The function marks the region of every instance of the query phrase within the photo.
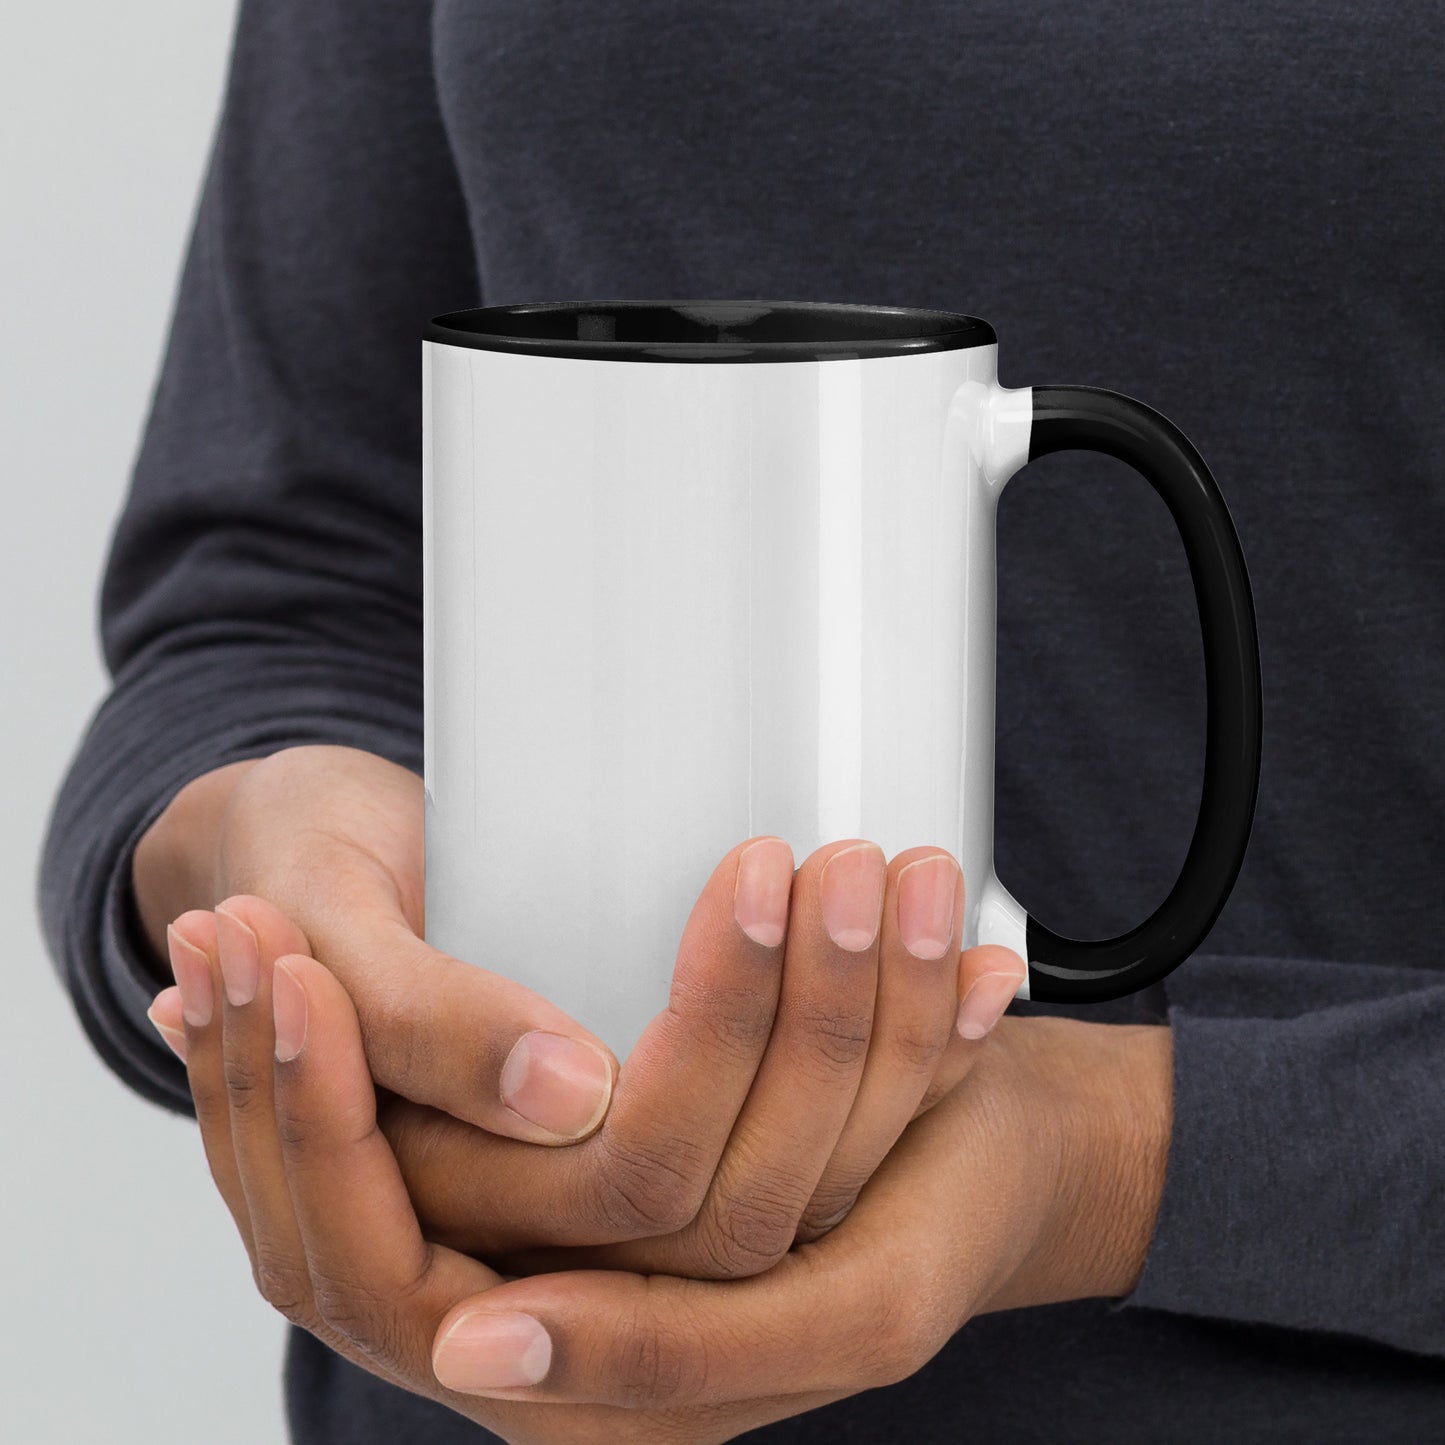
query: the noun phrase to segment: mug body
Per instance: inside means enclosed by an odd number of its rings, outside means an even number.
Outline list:
[[[426,939],[435,946],[537,989],[624,1056],[667,999],[675,952],[689,911],[708,875],[735,843],[765,833],[786,839],[798,863],[821,844],[852,837],[876,841],[887,855],[924,843],[948,849],[963,866],[967,904],[963,945],[995,940],[1024,951],[1022,914],[998,887],[992,868],[996,498],[1002,483],[1028,456],[1027,390],[1013,427],[996,380],[996,344],[989,328],[910,349],[869,346],[734,347],[715,309],[750,303],[661,303],[713,322],[704,339],[612,352],[627,303],[580,303],[533,325],[563,338],[527,335],[527,308],[490,308],[433,322],[424,345],[424,419]],[[911,313],[889,308],[816,308],[820,312],[874,311],[905,333]],[[500,311],[521,337],[488,336]],[[642,304],[620,327],[647,336]]]

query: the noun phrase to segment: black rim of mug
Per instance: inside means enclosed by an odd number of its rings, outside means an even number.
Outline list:
[[[508,353],[605,360],[671,362],[779,362],[874,358],[995,345],[997,336],[987,321],[955,312],[880,305],[735,299],[654,301],[609,300],[546,302],[470,308],[433,317],[423,332],[426,341]]]

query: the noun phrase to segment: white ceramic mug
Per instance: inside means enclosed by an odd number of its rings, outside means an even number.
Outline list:
[[[1030,997],[1078,1002],[1119,996],[1164,976],[1201,942],[1234,885],[1252,821],[1260,763],[1260,678],[1253,608],[1241,549],[1222,498],[1199,454],[1169,421],[1137,401],[1096,388],[999,386],[993,328],[972,316],[891,307],[737,301],[594,301],[478,308],[435,318],[424,338],[426,937],[434,946],[534,987],[606,1041],[621,1060],[667,999],[676,948],[695,896],[728,848],[754,834],[786,838],[798,862],[829,840],[864,837],[886,852],[937,844],[960,860],[967,890],[963,946],[997,941],[1026,957]],[[1179,525],[1200,606],[1209,716],[1200,817],[1176,886],[1148,921],[1116,940],[1063,939],[1031,919],[993,874],[995,504],[1008,479],[1034,457],[1068,447],[1104,451],[1131,463],[1160,493]]]

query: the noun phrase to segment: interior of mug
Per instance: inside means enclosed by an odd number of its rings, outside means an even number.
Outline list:
[[[427,328],[426,339],[489,349],[537,351],[548,354],[628,357],[631,352],[639,359],[776,359],[882,355],[986,345],[996,340],[991,326],[978,318],[951,312],[860,304],[739,300],[681,301],[585,301],[523,304],[468,309],[436,317]]]

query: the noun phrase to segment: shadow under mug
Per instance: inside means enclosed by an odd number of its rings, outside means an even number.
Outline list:
[[[870,838],[889,856],[914,845],[940,845],[960,861],[967,891],[963,946],[1000,942],[1027,959],[1026,997],[1075,1003],[1116,998],[1159,980],[1198,947],[1222,909],[1241,867],[1257,797],[1261,744],[1261,691],[1255,618],[1243,553],[1221,494],[1200,455],[1174,424],[1136,399],[1082,386],[1000,387],[993,328],[969,315],[883,306],[726,300],[565,302],[484,307],[436,317],[423,340],[426,934],[432,945],[536,988],[625,1057],[649,1020],[666,1005],[677,942],[701,886],[730,847],[759,833],[787,839],[797,861],[836,838]],[[1006,482],[1034,457],[1069,448],[1105,452],[1133,466],[1159,493],[1179,528],[1199,606],[1207,700],[1204,772],[1198,820],[1178,880],[1152,916],[1116,939],[1070,940],[1041,925],[1000,885],[993,868],[996,502]]]

